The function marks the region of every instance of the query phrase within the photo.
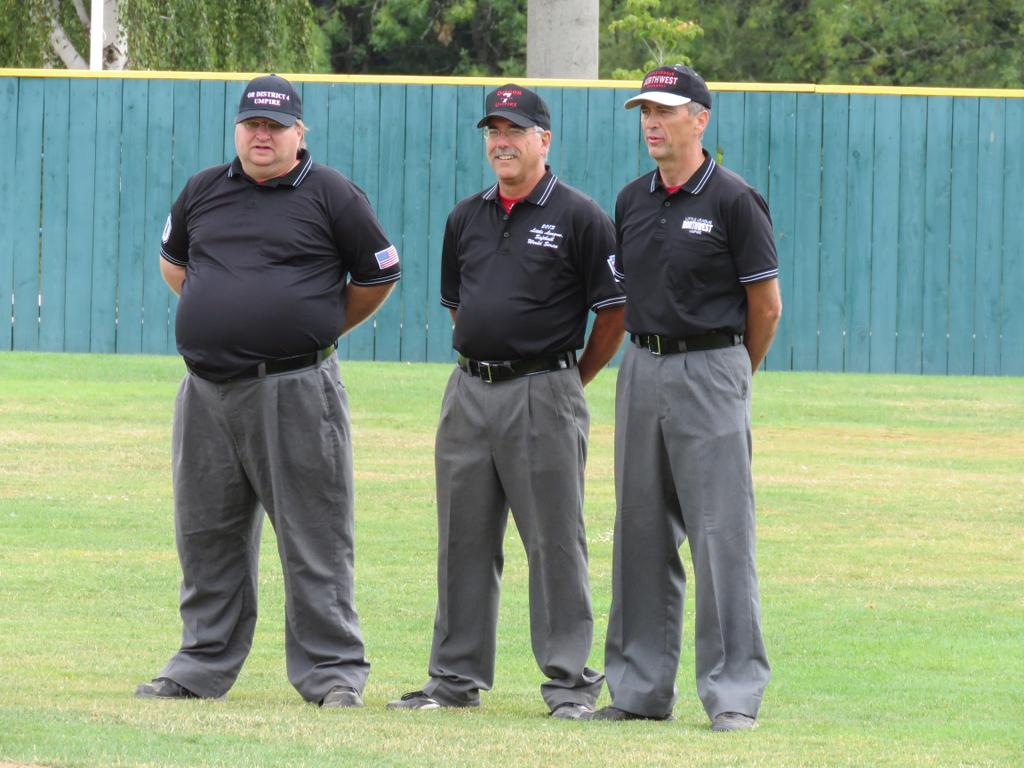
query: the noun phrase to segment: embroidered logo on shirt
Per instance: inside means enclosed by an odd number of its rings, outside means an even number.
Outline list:
[[[169,214],[166,221],[163,231],[162,236],[162,243],[165,244],[168,242],[171,233],[172,227],[172,222],[171,215]]]
[[[607,258],[607,262],[614,279],[616,275],[615,262],[616,254],[612,254]]]
[[[527,244],[532,245],[539,245],[548,248],[557,249],[563,234],[557,231],[555,225],[548,224],[544,224],[530,230],[531,237],[528,238]]]
[[[697,235],[704,234],[710,234],[713,228],[713,222],[709,219],[688,216],[683,221],[681,227],[682,229]]]
[[[399,263],[399,258],[397,250],[393,245],[389,245],[386,249],[376,252],[374,255],[380,269],[386,269]]]

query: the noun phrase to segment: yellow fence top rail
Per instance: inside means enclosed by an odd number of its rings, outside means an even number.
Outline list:
[[[641,82],[634,80],[606,80],[550,79],[515,77],[448,77],[405,75],[363,75],[280,73],[283,77],[296,82],[397,84],[458,86],[464,85],[495,86],[512,81],[522,85],[537,87],[562,87],[624,89],[637,90]],[[1024,89],[956,88],[909,86],[905,87],[792,83],[709,82],[709,89],[718,92],[779,92],[913,96],[941,96],[987,98],[1024,98]],[[0,68],[0,77],[43,78],[237,80],[246,81],[264,73],[161,71],[94,71],[88,70]]]

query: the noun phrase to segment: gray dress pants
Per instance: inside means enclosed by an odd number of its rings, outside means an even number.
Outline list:
[[[577,369],[568,369],[489,384],[456,368],[449,380],[443,399],[435,450],[438,515],[438,601],[426,693],[449,705],[473,706],[479,703],[479,690],[493,687],[500,580],[503,567],[503,538],[510,508],[527,553],[532,649],[540,669],[549,679],[540,688],[549,709],[571,702],[594,706],[604,676],[586,666],[593,635],[586,543],[582,507],[589,415]]]
[[[275,530],[284,578],[286,606],[285,644],[289,679],[305,700],[318,703],[336,684],[362,690],[369,670],[353,599],[353,504],[352,459],[347,397],[340,379],[336,354],[314,367],[287,373],[220,384],[187,373],[176,399],[172,443],[176,541],[183,577],[179,604],[183,627],[181,647],[160,674],[205,697],[221,696],[233,685],[251,646],[257,614],[258,553],[264,508]]]
[[[688,537],[696,580],[695,648],[697,692],[709,717],[729,710],[756,717],[770,671],[760,629],[760,607],[755,562],[755,513],[751,474],[750,401],[751,370],[744,346],[658,357],[629,343],[617,378],[615,456],[617,507],[613,552],[613,591],[605,658],[607,679],[615,708],[658,718],[670,713],[676,700],[675,680],[679,661],[686,576],[678,549]]]

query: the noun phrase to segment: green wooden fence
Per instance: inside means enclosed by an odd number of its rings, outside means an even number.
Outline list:
[[[713,84],[716,102],[704,144],[764,193],[771,207],[779,250],[785,314],[766,364],[769,369],[1024,375],[1024,92],[931,91]],[[6,70],[0,74],[0,298],[11,298],[11,320],[0,336],[0,349],[173,354],[175,300],[159,276],[157,256],[161,228],[172,200],[192,172],[233,157],[233,114],[246,77],[148,73],[113,76]],[[346,358],[414,361],[451,359],[449,314],[438,304],[439,256],[444,219],[455,201],[491,183],[476,122],[492,80],[299,77],[313,157],[346,173],[366,191],[403,258],[403,281],[375,320],[343,339],[341,354]],[[652,166],[641,141],[637,113],[620,108],[628,92],[621,84],[534,82],[551,107],[554,133],[551,167],[611,211],[617,189]]]

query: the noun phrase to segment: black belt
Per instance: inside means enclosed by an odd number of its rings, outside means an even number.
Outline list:
[[[633,343],[657,356],[696,351],[703,351],[734,346],[743,343],[743,334],[737,334],[713,331],[702,334],[678,339],[654,334],[631,334],[630,338]]]
[[[282,358],[266,360],[226,379],[216,379],[203,372],[200,368],[186,359],[186,365],[190,372],[201,378],[222,382],[256,378],[263,378],[269,375],[284,373],[313,366],[321,362],[332,354],[336,348],[336,344],[332,344],[327,347],[310,353]]]
[[[574,350],[549,357],[509,361],[479,361],[466,358],[460,352],[457,356],[457,364],[464,371],[470,375],[478,377],[486,383],[493,383],[530,375],[568,369],[576,366],[577,360]]]

